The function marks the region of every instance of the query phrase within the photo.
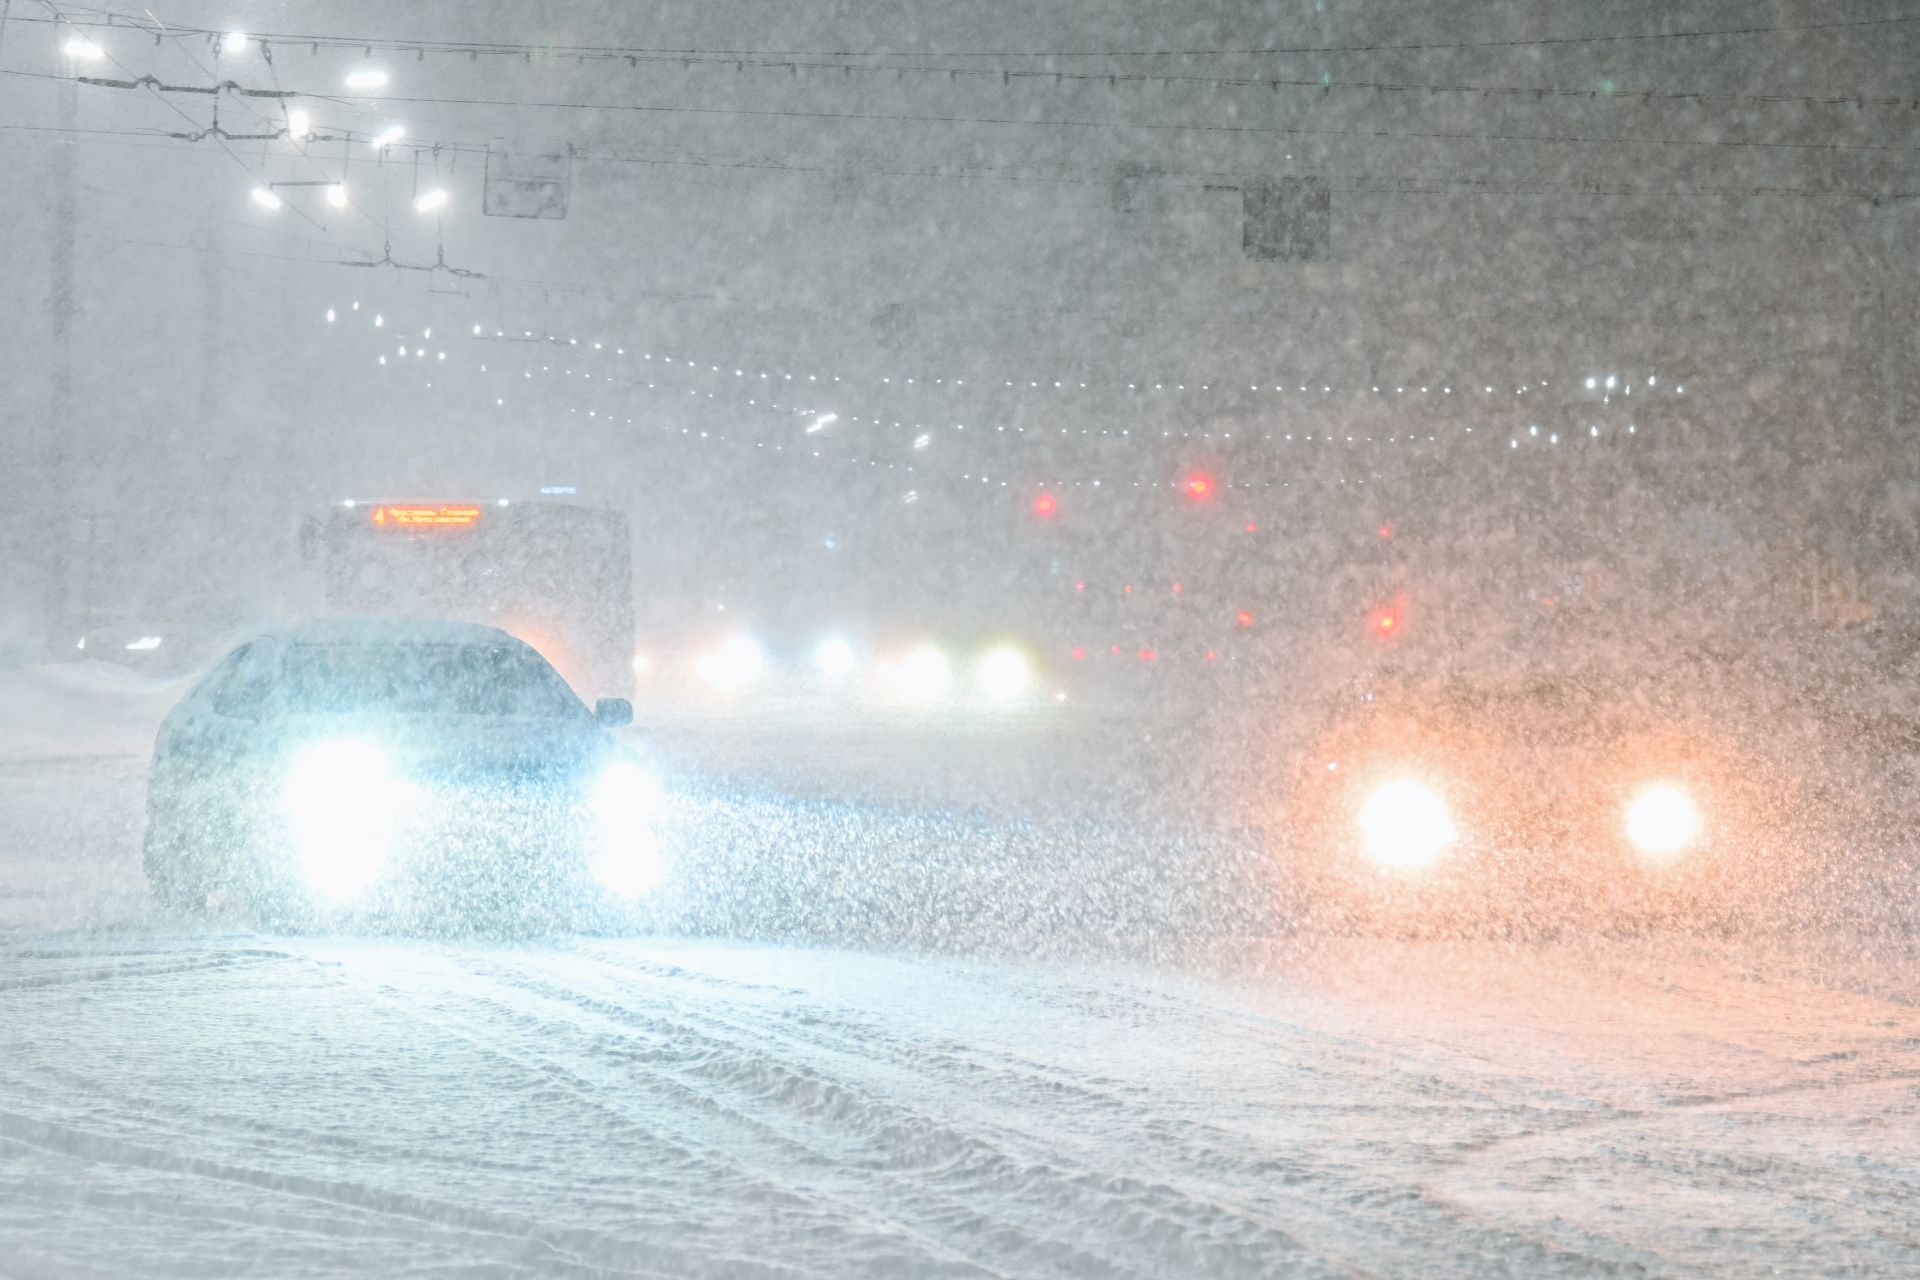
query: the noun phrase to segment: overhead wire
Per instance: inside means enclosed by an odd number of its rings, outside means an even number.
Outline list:
[[[294,213],[348,252],[361,252],[342,242],[316,220],[295,206]],[[216,144],[252,178],[258,180],[259,176],[250,165],[221,138],[214,134]],[[148,84],[148,93],[191,124],[198,124],[192,116]],[[131,81],[138,82],[138,78],[110,52],[102,48],[99,53],[115,66]],[[53,0],[41,0],[43,7],[58,20],[62,13]],[[78,80],[78,77],[50,77],[54,79]]]
[[[1920,14],[1896,14],[1869,18],[1765,24],[1671,31],[1611,33],[1477,40],[1373,42],[1208,48],[1065,50],[998,49],[982,50],[761,49],[688,46],[568,45],[480,41],[417,40],[332,33],[250,32],[252,38],[318,47],[361,48],[403,52],[560,58],[665,56],[669,57],[712,56],[733,59],[761,57],[901,58],[928,57],[1025,59],[1099,59],[1270,56],[1431,52],[1478,49],[1524,48],[1760,36],[1881,27],[1920,23]],[[104,9],[88,9],[96,18],[89,26],[142,28],[137,17]],[[225,34],[208,28],[182,28],[213,39]]]
[[[1304,77],[1195,75],[1188,73],[1042,70],[898,63],[793,60],[804,57],[952,57],[1013,55],[903,54],[765,54],[720,50],[648,50],[613,47],[398,42],[343,35],[321,37],[266,34],[255,36],[266,49],[274,43],[308,43],[311,48],[355,48],[416,53],[426,48],[439,53],[603,61],[710,66],[795,72],[814,71],[997,81],[1002,84],[1035,81],[1060,83],[1182,85],[1218,88],[1299,89],[1325,94],[1336,91],[1381,94],[1440,94],[1644,105],[1656,102],[1726,103],[1750,106],[1796,106],[1920,110],[1920,97],[1871,95],[1854,92],[1731,92],[1645,87],[1608,81],[1585,87],[1356,79],[1326,75]],[[222,35],[207,28],[176,27],[171,30],[218,41]],[[126,15],[113,15],[125,20],[98,24],[128,30]],[[1917,17],[1874,20],[1879,23],[1920,21]],[[1824,30],[1818,25],[1777,30]]]
[[[1711,139],[1591,134],[1538,134],[1446,130],[1346,129],[1300,126],[1179,122],[1152,122],[898,112],[867,112],[622,103],[404,95],[346,95],[290,90],[292,96],[344,105],[353,102],[501,107],[527,109],[826,120],[852,120],[1162,132],[1211,133],[1229,135],[1356,138],[1374,140],[1519,142],[1567,145],[1797,151],[1837,153],[1864,152],[1915,154],[1920,147],[1861,142],[1805,142],[1758,139]],[[0,69],[0,73],[77,82],[112,88],[155,86],[87,78]]]
[[[1192,133],[1266,136],[1358,138],[1376,140],[1527,142],[1567,145],[1648,146],[1824,152],[1878,152],[1910,154],[1920,151],[1917,147],[1861,142],[1798,142],[1750,139],[1701,139],[1637,136],[1477,132],[1468,130],[1347,129],[1276,125],[1126,121],[899,112],[867,112],[617,103],[408,95],[353,95],[349,100],[333,95],[305,95],[318,98],[389,103],[482,106],[533,109],[822,120],[849,120]]]

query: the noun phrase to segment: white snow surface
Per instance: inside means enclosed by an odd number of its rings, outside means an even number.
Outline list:
[[[1581,937],[1531,944],[1363,939],[1215,940],[1176,963],[1117,958],[1070,962],[686,939],[563,938],[514,943],[269,937],[167,916],[147,901],[136,855],[146,733],[177,691],[78,668],[0,677],[0,1276],[1700,1276],[1920,1274],[1920,971],[1907,940],[1860,941],[1839,933],[1746,940]]]

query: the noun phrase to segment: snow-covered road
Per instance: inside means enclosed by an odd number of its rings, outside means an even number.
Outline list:
[[[136,861],[143,724],[165,698],[40,680],[0,691],[12,721],[0,747],[0,1277],[143,1275],[1313,1276],[1920,1275],[1920,960],[1905,937],[1863,942],[1839,930],[1744,941],[1667,937],[1529,943],[1214,939],[1164,963],[701,941],[561,938],[521,943],[279,938],[167,917],[147,900]]]
[[[1920,1271],[1920,1015],[1912,982],[1871,992],[1793,972],[1815,960],[1728,963],[1695,950],[1598,944],[1522,949],[1345,943],[1248,956],[1204,975],[714,945],[591,941],[516,948],[125,934],[10,941],[0,955],[0,1267],[5,1275],[1277,1275],[1910,1274]]]

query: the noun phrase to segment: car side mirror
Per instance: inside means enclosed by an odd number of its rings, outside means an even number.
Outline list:
[[[594,708],[595,719],[602,726],[608,728],[617,728],[630,725],[633,720],[633,709],[630,701],[623,698],[603,698],[596,701]]]

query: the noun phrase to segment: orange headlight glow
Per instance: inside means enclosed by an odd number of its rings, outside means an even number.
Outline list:
[[[1701,825],[1699,813],[1692,799],[1685,790],[1673,784],[1659,784],[1646,789],[1631,802],[1626,812],[1625,827],[1628,838],[1644,855],[1669,856],[1679,852],[1696,839]]]
[[[1444,801],[1436,792],[1419,782],[1403,779],[1382,784],[1369,795],[1359,816],[1366,851],[1379,865],[1391,867],[1413,867],[1429,865],[1458,837]]]

